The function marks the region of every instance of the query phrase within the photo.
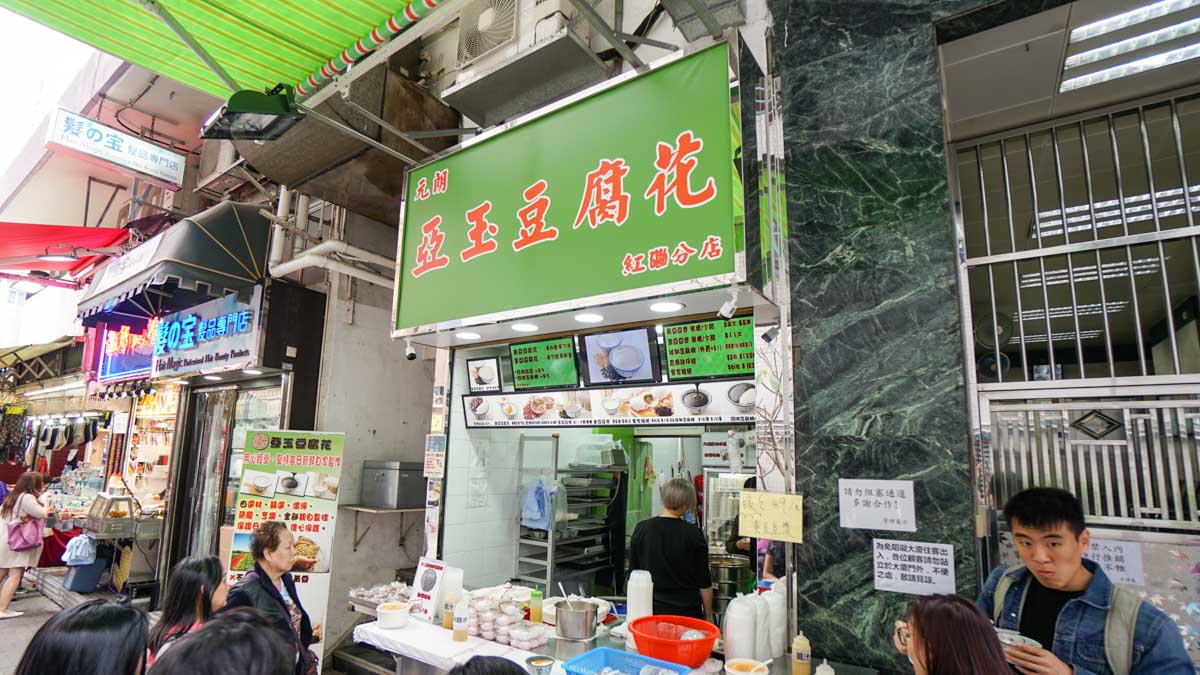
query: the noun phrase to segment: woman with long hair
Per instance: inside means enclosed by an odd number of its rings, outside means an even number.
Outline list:
[[[954,595],[930,595],[917,597],[912,601],[907,622],[897,621],[895,625],[894,642],[898,651],[908,657],[917,675],[1011,675],[1012,671],[1006,660],[993,625],[973,601]]]
[[[9,525],[18,525],[32,520],[45,519],[49,511],[38,501],[43,489],[43,476],[36,472],[25,472],[19,477],[11,491],[0,505],[0,620],[22,616],[22,612],[9,611],[9,605],[20,585],[25,568],[36,567],[42,550],[42,544],[20,551],[13,551],[8,543]]]
[[[216,556],[207,555],[189,557],[179,562],[171,571],[160,618],[149,634],[150,666],[176,639],[188,634],[207,622],[213,613],[225,606],[228,590],[222,565]]]
[[[39,629],[26,648],[13,675],[45,675],[52,673],[79,675],[142,675],[146,671],[147,619],[141,610],[111,601],[96,599],[66,610],[54,616]]]

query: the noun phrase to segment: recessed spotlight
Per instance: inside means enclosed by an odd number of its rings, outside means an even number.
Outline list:
[[[455,333],[455,337],[462,340],[477,340],[481,338],[481,335],[477,333],[468,331],[464,331]]]
[[[592,313],[581,313],[574,317],[575,321],[582,323],[598,323],[603,321],[604,317],[598,314]]]
[[[248,375],[260,375],[264,372],[261,370],[252,368],[242,369],[242,373]]]
[[[222,377],[215,375],[203,375],[203,380],[214,381],[221,381]]]
[[[684,309],[685,305],[681,303],[670,301],[665,301],[652,304],[649,309],[653,312],[658,313],[670,313],[677,312]]]
[[[539,329],[536,325],[529,323],[519,323],[517,324],[513,324],[511,327],[513,331],[527,333],[535,332]]]

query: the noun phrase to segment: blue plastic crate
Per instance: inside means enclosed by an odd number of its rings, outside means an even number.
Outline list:
[[[570,675],[597,675],[606,668],[612,668],[628,675],[638,675],[643,667],[652,666],[668,670],[683,675],[688,675],[691,669],[686,666],[606,647],[602,647],[591,650],[564,663],[562,668]]]

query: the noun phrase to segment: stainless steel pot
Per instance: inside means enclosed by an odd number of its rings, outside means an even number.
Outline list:
[[[754,577],[754,571],[750,564],[750,559],[746,556],[726,554],[715,554],[709,556],[710,572],[714,583],[731,583],[740,586]]]
[[[555,604],[555,618],[557,637],[568,640],[590,640],[594,638],[596,633],[597,607],[594,603],[577,600],[569,603],[565,599]]]

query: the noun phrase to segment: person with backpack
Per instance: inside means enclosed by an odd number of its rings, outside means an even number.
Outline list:
[[[1163,612],[1142,601],[1133,589],[1114,585],[1097,563],[1084,557],[1091,540],[1080,502],[1067,491],[1051,488],[1032,488],[1013,496],[1002,511],[1011,532],[1021,564],[996,568],[989,578],[976,602],[999,629],[1013,630],[1041,645],[1015,644],[1005,649],[1007,659],[1022,673],[1064,675],[1193,675],[1196,671],[1187,655],[1179,629]]]

